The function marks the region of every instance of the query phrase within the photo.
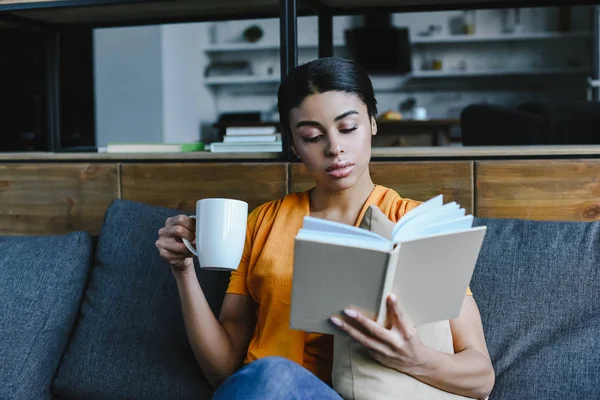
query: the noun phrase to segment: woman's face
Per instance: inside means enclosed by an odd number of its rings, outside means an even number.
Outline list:
[[[367,170],[371,156],[371,140],[377,129],[374,118],[368,116],[366,105],[355,95],[337,91],[332,91],[307,96],[301,105],[290,112],[290,126],[292,134],[293,151],[302,161],[308,171],[319,184],[334,190],[342,190],[353,186],[363,175]]]

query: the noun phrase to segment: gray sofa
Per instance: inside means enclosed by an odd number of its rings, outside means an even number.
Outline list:
[[[195,362],[186,338],[176,285],[167,266],[160,258],[154,244],[157,232],[167,217],[180,212],[117,199],[108,209],[98,241],[82,232],[52,237],[0,237],[0,399],[209,399],[212,391]],[[600,223],[478,219],[475,223],[488,225],[488,231],[471,286],[479,305],[497,378],[491,399],[600,399]],[[218,313],[228,280],[228,273],[198,270],[199,278],[213,311]]]

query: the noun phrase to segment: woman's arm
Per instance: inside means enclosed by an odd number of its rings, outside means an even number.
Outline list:
[[[450,392],[474,398],[481,399],[488,397],[493,388],[495,381],[495,375],[485,341],[482,324],[479,311],[475,301],[472,296],[465,296],[459,318],[449,321],[453,338],[455,354],[442,353],[425,346],[425,360],[424,367],[410,375],[420,380],[431,385]]]
[[[428,347],[420,341],[416,328],[409,323],[398,306],[394,295],[388,297],[388,325],[385,329],[375,322],[354,310],[346,310],[347,318],[343,321],[333,318],[332,321],[339,326],[353,338],[365,346],[376,360],[389,367],[410,375],[423,382],[440,389],[467,397],[481,399],[488,397],[495,383],[494,373],[485,342],[482,325],[478,309],[473,298],[469,296],[465,297],[459,318],[450,322],[454,342],[455,354],[442,353]]]
[[[194,269],[181,272],[174,271],[181,299],[181,303],[188,339],[197,360],[207,379],[213,387],[217,387],[240,367],[246,354],[248,345],[255,326],[256,304],[251,297],[246,295],[226,294],[222,306],[219,321],[215,317],[210,308],[199,284]]]
[[[226,294],[223,303],[219,320],[213,314],[197,279],[191,254],[180,238],[185,238],[191,241],[195,239],[195,224],[188,216],[180,215],[166,219],[164,227],[159,230],[156,245],[162,258],[170,264],[177,283],[187,335],[194,354],[208,381],[215,387],[221,383],[239,367],[243,361],[252,334],[255,326],[256,304],[250,296],[244,295]]]

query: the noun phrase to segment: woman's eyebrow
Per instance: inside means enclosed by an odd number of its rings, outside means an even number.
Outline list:
[[[296,128],[302,127],[305,126],[312,126],[321,127],[321,124],[316,121],[306,120],[302,120],[304,121],[300,121],[296,124]],[[335,122],[339,121],[345,118],[350,115],[360,114],[355,110],[350,110],[334,118]]]
[[[354,110],[350,110],[346,112],[336,117],[335,117],[334,121],[339,121],[350,115],[359,114],[358,111]]]
[[[300,121],[296,124],[296,128],[299,128],[303,126],[312,126],[321,127],[321,124],[316,121],[304,120],[305,121]]]

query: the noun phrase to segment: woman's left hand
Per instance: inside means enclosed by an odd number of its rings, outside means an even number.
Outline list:
[[[352,309],[344,310],[345,315],[344,320],[334,317],[330,318],[332,322],[346,332],[355,340],[365,346],[374,359],[386,366],[411,375],[424,373],[427,368],[427,353],[429,348],[422,343],[414,326],[403,313],[398,304],[396,297],[392,294],[387,299],[387,318],[386,327],[381,326],[371,319]]]

